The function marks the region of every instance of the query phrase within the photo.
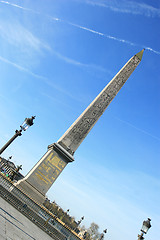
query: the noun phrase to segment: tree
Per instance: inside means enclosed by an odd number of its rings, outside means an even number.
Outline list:
[[[90,226],[87,230],[88,234],[89,232],[90,238],[91,240],[95,240],[99,239],[100,235],[99,231],[97,230],[99,230],[99,226],[95,223],[93,221],[93,224],[92,222]]]

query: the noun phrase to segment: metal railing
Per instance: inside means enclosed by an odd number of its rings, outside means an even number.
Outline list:
[[[66,240],[69,235],[71,240],[80,240],[81,238],[77,236],[63,223],[53,214],[42,205],[41,205],[36,202],[29,196],[16,186],[14,186],[13,182],[3,174],[1,172],[0,174],[0,196],[3,198],[14,207],[40,228],[44,231],[55,240]]]

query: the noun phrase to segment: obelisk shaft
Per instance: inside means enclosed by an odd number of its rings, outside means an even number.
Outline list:
[[[98,120],[105,110],[122,87],[132,73],[141,61],[144,49],[137,54],[130,59],[125,65],[110,82],[94,100],[88,107],[57,142],[50,145],[46,153],[26,176],[25,178],[17,183],[22,188],[35,199],[40,202],[43,202],[46,193],[63,170],[68,162],[72,162],[74,159],[73,157],[74,153],[78,147]]]
[[[143,49],[141,52],[131,58],[125,65],[116,75],[102,91],[94,100],[88,107],[71,126],[66,132],[57,142],[61,145],[68,151],[73,155],[76,150],[87,135],[95,124],[106,109],[113,99],[117,94],[129,77],[138,65],[140,63],[143,51]]]

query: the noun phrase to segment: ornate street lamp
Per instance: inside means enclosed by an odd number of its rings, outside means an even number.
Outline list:
[[[105,239],[104,238],[104,234],[107,233],[107,229],[103,230],[103,232],[100,236],[99,240]]]
[[[17,137],[22,135],[22,131],[26,131],[28,128],[34,124],[33,121],[35,118],[35,116],[30,117],[32,118],[25,118],[24,122],[20,125],[20,130],[16,130],[14,136],[0,149],[0,153],[1,155],[3,151],[14,141]]]
[[[138,240],[143,240],[144,239],[143,234],[147,234],[147,233],[149,229],[150,227],[151,229],[151,223],[150,225],[151,219],[149,218],[145,221],[143,221],[142,228],[141,229],[141,233],[142,231],[141,235],[138,235]]]
[[[61,222],[62,221],[66,213],[66,216],[70,210],[68,208],[67,211],[63,213],[63,214],[60,218]]]
[[[148,220],[144,221],[143,222],[142,228],[141,231],[145,234],[146,234],[151,226],[150,222],[151,220],[149,217]]]
[[[85,216],[81,217],[81,219],[77,222],[77,226],[79,226],[84,219],[84,217]]]
[[[84,219],[84,216],[82,217],[81,218],[77,223],[77,225],[73,231],[76,231],[77,228],[81,223]],[[68,240],[70,240],[71,239],[71,235],[70,233],[67,239]]]

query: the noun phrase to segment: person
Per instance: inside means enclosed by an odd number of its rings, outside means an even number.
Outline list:
[[[0,172],[2,169],[2,165],[0,163]]]
[[[3,166],[1,169],[1,172],[4,174],[6,174],[6,170]]]

